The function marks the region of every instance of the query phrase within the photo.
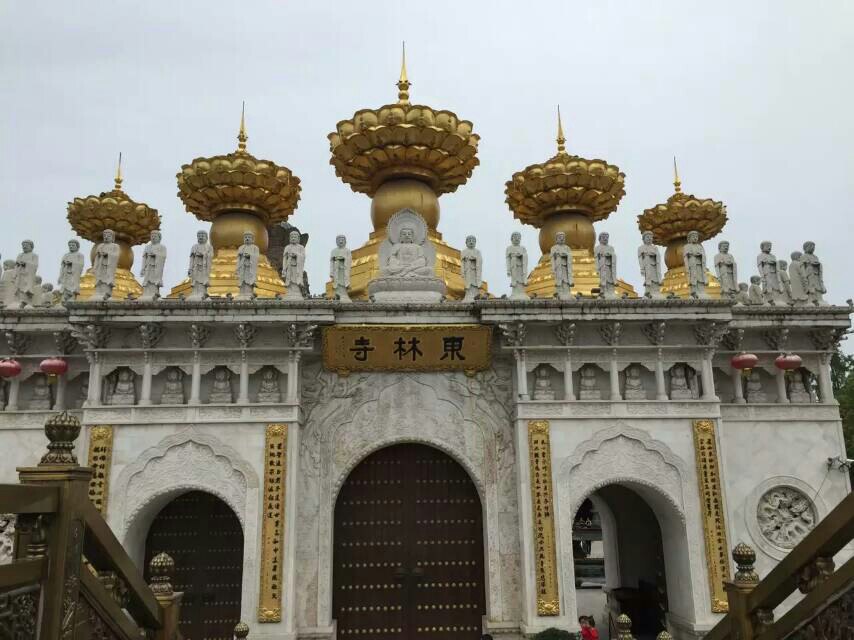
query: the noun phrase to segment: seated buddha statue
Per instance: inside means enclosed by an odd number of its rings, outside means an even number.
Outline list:
[[[415,232],[411,227],[404,227],[400,229],[398,242],[394,244],[393,248],[388,257],[383,274],[392,277],[433,277],[433,271],[429,264],[423,248],[414,242]]]

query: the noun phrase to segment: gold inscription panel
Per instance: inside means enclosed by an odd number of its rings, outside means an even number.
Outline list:
[[[556,616],[560,614],[555,541],[550,441],[550,425],[548,421],[532,421],[528,423],[531,485],[536,559],[535,557],[537,605],[537,614],[543,616]]]
[[[728,552],[729,548],[725,524],[725,517],[715,433],[715,423],[711,420],[694,420],[693,427],[696,462],[699,485],[709,579],[710,583],[712,611],[716,613],[728,613],[727,597],[724,589],[724,582],[730,579]]]
[[[287,460],[287,424],[271,424],[266,427],[265,443],[264,492],[260,589],[258,615],[258,620],[263,623],[280,622],[282,618],[282,590],[285,492]]]
[[[323,332],[323,355],[325,368],[343,373],[354,371],[444,371],[459,370],[471,372],[487,369],[491,364],[492,327],[477,325],[458,325],[342,325],[325,328]]]
[[[106,516],[109,485],[109,479],[113,447],[113,426],[93,426],[90,430],[89,438],[88,465],[94,471],[89,484],[89,497],[95,507],[102,515]]]

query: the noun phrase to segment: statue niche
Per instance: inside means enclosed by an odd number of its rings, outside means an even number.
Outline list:
[[[410,209],[404,209],[392,215],[387,225],[387,237],[379,247],[380,276],[369,283],[368,292],[375,302],[440,302],[445,293],[445,283],[434,275],[435,249],[427,237],[427,226],[421,215]]]

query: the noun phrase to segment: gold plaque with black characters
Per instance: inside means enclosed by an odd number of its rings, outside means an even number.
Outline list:
[[[350,372],[367,371],[461,371],[471,373],[489,368],[491,363],[492,328],[487,326],[454,324],[450,325],[340,325],[325,328],[323,332],[323,361],[326,369],[345,374]]]

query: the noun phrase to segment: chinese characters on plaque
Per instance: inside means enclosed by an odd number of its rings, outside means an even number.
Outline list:
[[[93,471],[89,484],[88,494],[91,501],[96,508],[102,515],[106,516],[109,478],[113,446],[113,428],[109,426],[93,426],[90,431],[88,458],[88,465]]]
[[[537,606],[537,614],[543,616],[555,616],[560,614],[556,559],[550,447],[549,421],[532,421],[528,423],[531,485],[536,558],[535,559]]]
[[[287,425],[279,424],[271,424],[266,427],[265,447],[264,492],[262,536],[261,578],[258,617],[259,622],[281,622],[283,542],[287,446]]]
[[[325,328],[323,336],[324,367],[338,372],[392,370],[413,371],[461,370],[471,372],[485,369],[490,366],[491,327],[477,325],[342,325]]]
[[[712,611],[716,613],[724,613],[728,611],[727,597],[724,588],[724,582],[729,580],[728,544],[725,523],[725,512],[722,495],[714,426],[714,422],[710,420],[695,420],[693,424],[696,460],[708,566],[712,603]]]

